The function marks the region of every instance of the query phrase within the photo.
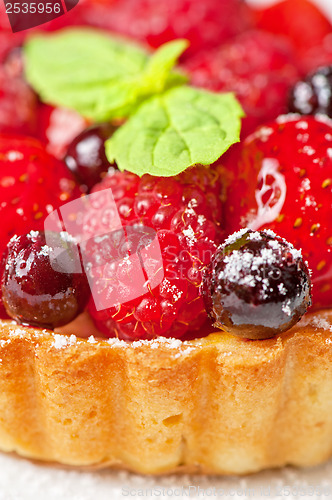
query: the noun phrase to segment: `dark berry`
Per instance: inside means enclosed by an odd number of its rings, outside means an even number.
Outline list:
[[[324,114],[332,118],[332,66],[327,66],[325,67],[321,67],[316,71],[310,74],[303,80],[296,83],[290,93],[289,102],[289,111],[306,115]]]
[[[208,314],[214,321],[216,326],[237,336],[250,339],[266,339],[289,329],[303,316],[311,302],[311,283],[308,269],[301,256],[301,252],[297,250],[285,240],[277,236],[271,231],[255,231],[244,229],[229,237],[218,249],[204,274],[201,290]]]
[[[73,173],[81,184],[84,184],[90,191],[95,184],[101,181],[104,175],[111,167],[116,168],[116,164],[110,164],[106,157],[105,148],[105,142],[115,131],[116,127],[108,122],[91,126],[78,135],[69,146],[65,160],[68,167]]]
[[[3,301],[8,314],[19,323],[48,328],[53,328],[67,324],[83,311],[89,297],[89,288],[84,274],[64,272],[59,272],[62,260],[54,260],[56,256],[62,255],[63,266],[68,265],[68,259],[74,263],[70,247],[70,239],[66,239],[63,233],[54,235],[52,247],[47,244],[44,232],[32,231],[25,235],[13,237],[8,244],[8,248],[5,269],[2,284]],[[64,248],[68,250],[64,253]]]

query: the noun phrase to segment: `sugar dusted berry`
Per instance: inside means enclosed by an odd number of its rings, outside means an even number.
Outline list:
[[[140,177],[132,173],[116,171],[111,175],[106,176],[101,183],[95,186],[91,196],[95,198],[85,213],[83,226],[84,238],[87,243],[85,255],[93,288],[92,299],[97,298],[102,307],[96,308],[93,299],[89,305],[89,310],[98,328],[106,335],[128,340],[149,339],[159,336],[182,338],[189,332],[197,331],[207,319],[203,302],[198,292],[203,268],[209,261],[223,237],[221,225],[221,198],[223,190],[221,168],[216,165],[207,168],[199,165],[173,177],[155,177],[147,174]],[[107,215],[114,213],[113,203],[120,218]],[[146,242],[144,234],[152,237],[153,243]],[[118,224],[119,230],[112,229],[113,224]],[[112,197],[107,196],[107,190],[111,190]],[[137,240],[143,245],[138,248]]]
[[[101,181],[106,172],[111,168],[115,168],[115,164],[111,165],[107,159],[105,149],[105,141],[110,138],[116,129],[116,127],[109,123],[102,123],[93,125],[86,129],[77,136],[69,146],[65,159],[66,164],[80,183],[85,185],[90,191],[95,184]]]
[[[207,311],[217,326],[237,336],[250,339],[266,339],[289,329],[303,316],[311,302],[311,286],[308,268],[302,259],[301,253],[285,240],[277,236],[271,231],[254,232],[248,229],[244,229],[229,237],[218,249],[211,262],[204,273],[203,282],[201,289]]]
[[[21,324],[52,328],[66,324],[73,320],[77,315],[83,311],[89,296],[89,289],[85,275],[77,273],[59,272],[59,266],[55,267],[52,260],[66,249],[66,262],[70,257],[70,247],[64,234],[56,234],[57,238],[51,246],[46,243],[45,233],[37,231],[31,231],[30,233],[20,236],[15,236],[9,241],[2,286],[3,302],[9,315]]]
[[[291,91],[289,99],[289,111],[295,113],[299,113],[303,115],[309,115],[324,114],[332,118],[332,66],[325,66],[308,75],[305,79],[298,82],[296,84]]]

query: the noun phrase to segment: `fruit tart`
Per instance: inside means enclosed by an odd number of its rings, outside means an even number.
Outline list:
[[[309,0],[296,0],[297,16],[289,16],[294,0],[286,0],[269,9],[254,11],[241,1],[208,0],[203,13],[194,0],[147,2],[126,0],[109,3],[86,0],[67,19],[71,26],[46,25],[48,33],[32,30],[18,39],[22,49],[10,43],[0,68],[1,264],[0,377],[0,450],[31,458],[74,466],[123,468],[143,473],[198,472],[217,474],[243,474],[288,464],[307,466],[318,464],[332,456],[332,423],[330,397],[332,386],[332,113],[331,109],[332,72],[327,53],[323,66],[314,67],[312,54],[324,46],[332,26]],[[299,19],[308,20],[306,41],[298,42]],[[3,28],[0,36],[11,41],[11,34]]]

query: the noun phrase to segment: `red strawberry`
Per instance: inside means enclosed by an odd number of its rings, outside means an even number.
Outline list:
[[[5,132],[10,132],[28,134],[33,134],[35,130],[36,124],[37,100],[35,95],[28,85],[18,76],[12,75],[8,68],[0,66],[0,133]]]
[[[2,253],[9,239],[15,234],[23,234],[33,230],[43,229],[43,223],[46,216],[56,208],[66,202],[78,197],[81,193],[67,168],[65,164],[56,159],[47,153],[43,145],[36,139],[20,136],[0,134],[0,184],[1,196],[0,215],[2,223],[0,233],[0,253]]]
[[[153,47],[157,47],[170,40],[177,38],[185,38],[189,40],[191,53],[208,47],[215,46],[234,35],[240,32],[251,23],[251,12],[242,0],[207,0],[201,1],[189,0],[114,0],[110,2],[88,2],[77,11],[86,23],[126,35],[146,43]]]
[[[189,59],[185,65],[191,76],[191,82],[195,85],[215,91],[234,91],[242,104],[247,115],[244,121],[243,136],[255,129],[261,123],[275,118],[280,114],[287,111],[287,94],[291,86],[298,78],[298,73],[292,47],[282,38],[260,31],[250,31],[239,36],[219,48],[212,51],[204,51]]]
[[[234,179],[230,187],[226,207],[226,226],[229,233],[246,226],[253,229],[268,228],[290,241],[297,248],[302,248],[304,256],[313,272],[313,303],[316,308],[332,306],[332,229],[331,224],[332,202],[332,120],[307,116],[300,119],[297,115],[289,115],[260,128],[246,139],[243,144],[233,150],[226,160]]]
[[[256,16],[257,27],[261,29],[269,31],[273,33],[286,35],[292,42],[296,51],[302,56],[306,51],[312,47],[322,43],[324,37],[332,32],[332,26],[329,21],[316,5],[308,0],[283,0],[283,1],[264,9],[257,11]]]
[[[100,307],[98,312],[92,301],[90,305],[90,312],[99,329],[107,335],[134,340],[162,335],[166,337],[183,337],[189,329],[194,330],[200,327],[208,317],[198,290],[202,277],[202,269],[210,260],[223,234],[219,226],[221,219],[221,198],[222,188],[219,167],[206,168],[198,166],[175,177],[167,178],[145,175],[141,178],[131,173],[115,171],[92,190],[98,195],[91,204],[84,218],[84,237],[89,240],[85,252],[93,283],[93,296],[104,304],[112,305]],[[144,243],[140,251],[135,251],[142,241],[150,238],[153,244]],[[155,247],[157,241],[160,246],[161,258]],[[111,189],[114,200],[109,195],[105,189]]]

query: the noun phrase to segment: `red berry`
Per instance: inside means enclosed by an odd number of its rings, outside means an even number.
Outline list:
[[[308,75],[304,80],[298,81],[290,93],[288,103],[288,108],[290,112],[308,115],[324,114],[332,118],[332,66],[325,66]]]
[[[332,199],[332,123],[329,119],[317,118],[311,116],[300,118],[296,115],[289,115],[262,127],[246,139],[243,144],[233,150],[226,160],[234,180],[230,186],[226,207],[226,225],[229,233],[246,226],[252,229],[269,228],[292,243],[297,248],[302,249],[304,257],[312,270],[313,294],[313,303],[315,308],[332,306],[331,274],[332,270],[332,232],[331,221]]]
[[[267,8],[257,11],[256,16],[256,23],[259,28],[277,34],[281,34],[287,36],[293,44],[294,48],[301,57],[308,50],[317,45],[321,44],[325,36],[332,32],[332,26],[330,22],[314,3],[308,0],[285,0]]]
[[[37,100],[35,95],[28,85],[18,76],[12,76],[10,72],[4,67],[0,67],[0,133],[4,132],[28,134],[33,134],[36,127],[36,122]]]
[[[21,45],[23,38],[22,33],[12,33],[11,29],[1,31],[0,27],[0,63],[3,63],[7,58],[13,49],[15,49]]]
[[[247,135],[258,125],[275,118],[280,114],[287,111],[287,95],[290,88],[299,77],[292,48],[285,39],[260,31],[252,31],[243,34],[217,49],[201,52],[187,61],[185,65],[191,76],[191,81],[194,85],[216,91],[235,92],[241,103],[247,116],[244,120],[243,136]]]
[[[306,52],[303,56],[301,62],[301,66],[304,73],[309,73],[314,71],[318,68],[324,66],[332,66],[332,33],[331,33],[325,37],[320,45],[313,47]]]
[[[221,195],[222,191],[220,167],[214,166],[209,168],[198,166],[172,178],[153,177],[147,174],[140,178],[133,174],[115,171],[92,190],[99,195],[92,200],[84,218],[84,238],[88,240],[85,250],[86,259],[93,284],[93,295],[105,303],[111,299],[113,305],[98,312],[92,300],[90,304],[90,312],[100,330],[109,336],[117,335],[121,338],[130,340],[155,337],[159,335],[182,337],[192,329],[198,328],[208,319],[198,291],[204,266],[209,262],[223,233],[220,227],[221,217]],[[119,220],[114,215],[113,206],[105,190],[110,188],[118,208]],[[151,252],[158,241],[162,259],[158,259],[159,254]]]
[[[48,214],[64,203],[78,197],[81,193],[74,180],[64,163],[56,159],[47,153],[43,145],[36,139],[20,136],[0,134],[0,190],[1,194],[0,215],[2,222],[0,232],[0,253],[2,253],[9,239],[15,234],[25,234],[32,229],[37,230],[43,228],[44,221]]]
[[[251,23],[251,12],[242,0],[205,0],[201,2],[194,0],[115,0],[110,3],[102,2],[82,4],[80,13],[85,23],[93,25],[137,39],[153,47],[157,47],[166,42],[178,38],[187,38],[190,43],[189,53],[196,52],[201,49],[217,45],[240,32]]]
[[[59,262],[55,267],[52,261],[58,252],[63,252],[68,245],[69,240],[62,234],[54,234],[52,238],[53,244],[50,246],[43,232],[33,231],[25,235],[13,237],[8,244],[8,248],[2,286],[3,301],[8,312],[12,318],[23,324],[47,328],[53,328],[64,325],[75,319],[84,309],[89,297],[89,288],[85,274],[69,273],[62,269]]]

